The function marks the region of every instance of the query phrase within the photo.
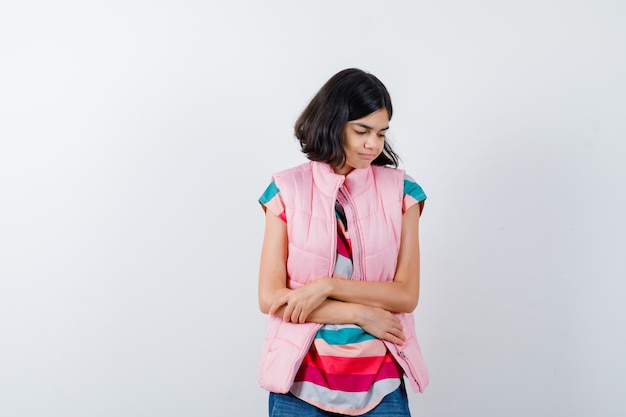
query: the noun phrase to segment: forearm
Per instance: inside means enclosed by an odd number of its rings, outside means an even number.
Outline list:
[[[341,313],[355,313],[355,308],[345,304],[353,304],[380,308],[392,312],[411,312],[416,308],[419,297],[419,279],[384,282],[356,281],[338,278],[324,277],[304,286],[320,297],[320,302],[327,304],[332,301],[338,301],[342,304],[338,306],[332,306],[331,313],[336,309],[340,309]],[[259,292],[259,303],[261,311],[265,314],[269,313],[276,300],[282,300],[275,305],[281,305],[285,302],[284,297],[289,295],[293,290],[280,286],[276,286]],[[322,314],[326,312],[326,306],[320,311],[321,304],[317,308],[309,311],[316,314],[315,320],[306,319],[306,321],[313,321],[326,324],[343,324],[345,323],[329,322],[323,321],[325,316],[320,316],[322,321],[318,321],[317,314]],[[279,316],[285,311],[286,305],[272,313]]]
[[[328,299],[326,299],[306,317],[306,322],[312,323],[341,325],[344,324],[354,324],[359,326],[364,330],[377,338],[397,344],[402,345],[406,339],[401,323],[393,313],[377,307]],[[279,316],[283,316],[285,307],[280,307],[276,313]]]
[[[336,300],[326,299],[306,317],[306,322],[325,324],[361,324],[362,311],[365,306],[360,305],[353,303],[340,301]],[[282,316],[286,307],[287,306],[282,306],[273,314],[276,316]]]
[[[327,289],[327,297],[340,301],[361,304],[369,306],[381,308],[388,311],[397,312],[411,312],[416,308],[419,297],[419,285],[414,282],[380,282],[358,281],[332,278],[325,282]]]

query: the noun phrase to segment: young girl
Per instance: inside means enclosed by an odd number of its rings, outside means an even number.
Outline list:
[[[346,69],[333,76],[318,92],[296,122],[295,134],[310,162],[275,174],[259,201],[266,212],[266,225],[260,264],[258,291],[260,310],[270,316],[258,377],[261,386],[269,391],[269,416],[274,417],[349,415],[382,416],[410,416],[403,376],[407,378],[413,390],[422,392],[428,383],[428,375],[415,335],[413,316],[419,297],[420,262],[418,229],[420,216],[426,196],[418,184],[397,167],[399,158],[385,138],[392,115],[391,101],[385,86],[374,76],[357,69]]]

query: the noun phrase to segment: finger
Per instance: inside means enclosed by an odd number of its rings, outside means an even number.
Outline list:
[[[284,297],[281,297],[274,301],[274,302],[271,306],[269,312],[270,315],[274,315],[279,308],[285,304],[286,304],[286,299],[285,301]]]
[[[392,318],[392,322],[395,327],[397,327],[401,328],[402,326],[401,322],[397,317],[393,316]]]
[[[290,323],[293,310],[294,307],[288,303],[287,304],[286,302],[285,307],[283,314],[283,321],[288,322]]]
[[[401,322],[398,320],[394,320],[391,325],[394,329],[397,329],[402,332],[403,330],[403,328]]]
[[[392,335],[403,343],[404,342],[406,338],[402,329],[400,328],[393,328],[393,327],[388,330],[388,333]]]
[[[275,303],[271,305],[269,312],[269,315],[274,316],[279,308],[281,307],[281,305],[275,302]]]
[[[299,319],[302,309],[297,307],[296,309],[295,307],[291,315],[291,322],[294,323],[299,323]]]
[[[383,335],[382,339],[388,341],[397,345],[399,344],[398,342],[399,340],[396,336],[390,333],[387,333]]]
[[[396,334],[396,335],[400,341],[400,344],[403,345],[406,340],[406,336],[405,336],[403,330]]]
[[[299,323],[305,323],[307,318],[311,311],[308,306],[303,306],[301,309],[299,316]]]
[[[402,329],[401,328],[394,331],[395,336],[402,340],[404,342],[406,339],[406,337]]]
[[[302,311],[299,316],[299,323],[302,324],[306,322],[306,317],[307,319],[308,314],[307,314],[303,311]]]
[[[397,345],[404,345],[404,340],[395,335],[391,334],[389,335],[391,336],[388,340]]]

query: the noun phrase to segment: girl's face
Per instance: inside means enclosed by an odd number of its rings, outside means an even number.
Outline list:
[[[345,164],[339,168],[335,168],[335,172],[340,175],[346,175],[354,169],[359,169],[368,168],[375,159],[382,153],[385,140],[385,134],[389,127],[389,118],[387,110],[383,108],[368,115],[360,119],[349,121],[344,130],[344,150],[346,157]]]

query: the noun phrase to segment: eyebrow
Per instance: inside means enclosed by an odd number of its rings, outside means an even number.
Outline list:
[[[373,127],[371,127],[365,124],[357,122],[350,122],[350,124],[356,125],[369,130],[374,130]],[[389,129],[389,126],[386,127],[379,130],[380,131],[384,131]]]

